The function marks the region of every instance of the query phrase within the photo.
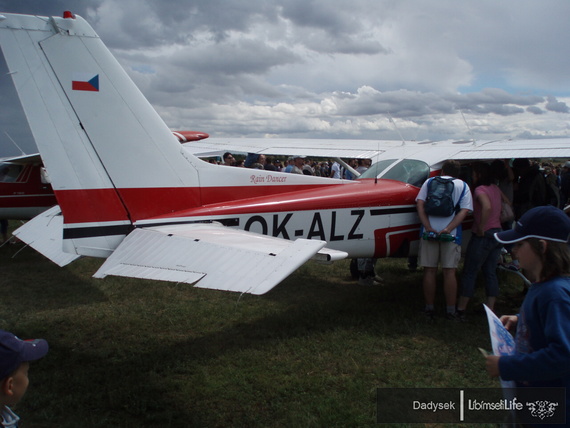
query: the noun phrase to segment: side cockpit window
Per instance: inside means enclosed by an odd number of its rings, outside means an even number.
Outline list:
[[[387,171],[381,178],[393,179],[407,183],[419,188],[428,177],[430,170],[429,166],[423,161],[408,159],[404,159]]]
[[[18,165],[5,163],[0,163],[0,182],[9,183],[16,182],[19,176],[22,171],[23,167],[22,165]]]

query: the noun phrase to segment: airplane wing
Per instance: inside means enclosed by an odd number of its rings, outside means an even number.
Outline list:
[[[56,205],[48,210],[38,215],[13,232],[13,235],[30,246],[61,267],[65,266],[81,256],[63,252],[62,248],[63,242],[63,217],[61,213],[60,207]]]
[[[129,234],[96,273],[94,277],[101,278],[110,275],[188,283],[200,288],[204,288],[248,293],[260,295],[268,291],[323,249],[326,241],[299,239],[295,241],[290,241],[230,228],[215,223],[205,224],[200,223],[171,226],[161,226],[135,230]],[[346,253],[325,249],[321,255],[325,257],[344,258]]]
[[[313,139],[273,138],[210,138],[204,140],[196,141],[183,144],[185,149],[195,155],[204,157],[217,155],[222,152],[239,152],[289,156],[294,155],[339,158],[371,158],[391,147],[397,147],[402,145],[402,141],[382,140],[361,140]]]
[[[41,163],[41,158],[39,153],[34,154],[17,156],[10,157],[0,158],[0,162],[19,164],[40,163]]]
[[[172,131],[173,135],[178,139],[180,143],[186,143],[194,141],[198,141],[209,137],[208,133],[197,131]],[[32,154],[25,154],[17,156],[7,157],[0,158],[0,162],[4,162],[18,164],[41,163],[42,161],[41,157],[39,153]]]
[[[482,159],[500,159],[523,158],[537,159],[544,158],[570,158],[570,138],[553,138],[551,139],[536,139],[532,140],[524,139],[500,140],[480,142],[474,142],[470,144],[455,144],[457,150],[448,158],[457,160]]]
[[[565,138],[539,139],[511,139],[484,141],[454,141],[450,140],[430,142],[408,142],[397,147],[389,147],[372,160],[376,161],[386,159],[410,159],[421,160],[436,168],[445,160],[452,159],[460,161],[526,158],[534,159],[547,158],[570,159],[570,137]]]
[[[186,150],[197,156],[205,157],[218,155],[222,152],[262,153],[269,155],[297,155],[336,158],[370,158],[375,162],[382,159],[420,159],[431,165],[437,165],[447,159],[466,160],[481,160],[521,158],[561,158],[570,159],[570,137],[568,138],[536,139],[511,139],[478,141],[470,140],[418,141],[323,139],[258,138],[214,138],[182,144]]]

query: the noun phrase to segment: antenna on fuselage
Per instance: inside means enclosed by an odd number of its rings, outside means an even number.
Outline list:
[[[402,146],[406,146],[406,142],[404,138],[394,120],[390,112],[388,111],[387,110],[388,119],[390,123],[394,126],[394,128],[398,134],[402,142]],[[378,179],[378,175],[376,173],[375,178],[375,184],[376,184]],[[379,148],[380,143],[378,141],[378,154],[380,151],[380,146]]]
[[[8,133],[7,131],[4,131],[5,134],[9,139],[17,148],[21,153],[22,155],[26,155],[26,154],[18,145],[12,138]]]
[[[464,122],[467,128],[472,141],[474,145],[476,145],[476,141],[473,134],[471,129],[468,124],[464,115],[461,109],[459,109],[459,113],[460,112]]]
[[[402,141],[402,145],[406,145],[405,140],[402,135],[395,122],[390,112],[389,111],[387,112],[389,121],[394,127],[400,137],[400,138]]]

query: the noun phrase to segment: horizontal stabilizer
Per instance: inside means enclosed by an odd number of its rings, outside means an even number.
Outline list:
[[[197,287],[255,294],[264,294],[278,284],[324,247],[326,241],[300,239],[292,241],[271,237],[236,229],[231,229],[215,223],[205,224],[200,223],[137,229],[130,233],[101,267],[94,276],[100,278],[111,275],[189,283]]]
[[[61,267],[65,266],[80,257],[79,255],[63,252],[63,217],[61,213],[60,207],[56,205],[48,210],[38,215],[13,232],[13,235],[30,246],[43,255]]]

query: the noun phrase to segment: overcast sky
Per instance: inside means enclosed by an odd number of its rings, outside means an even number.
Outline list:
[[[202,130],[216,137],[270,137],[433,140],[448,139],[540,138],[570,135],[570,57],[568,53],[570,5],[569,0],[470,0],[238,0],[0,0],[0,11],[61,16],[64,10],[71,10],[87,19],[172,130]],[[36,151],[25,131],[24,122],[11,100],[10,80],[2,64],[0,79],[2,114],[0,118],[0,156],[20,154],[7,134],[26,152]]]

